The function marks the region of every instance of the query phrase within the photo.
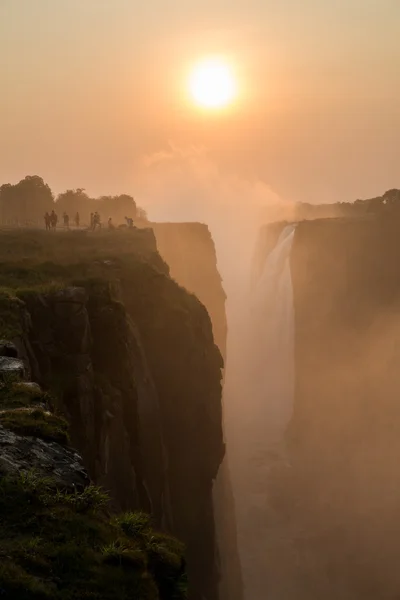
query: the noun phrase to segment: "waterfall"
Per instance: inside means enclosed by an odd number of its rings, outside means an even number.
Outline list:
[[[227,378],[224,395],[228,398],[225,417],[228,453],[232,467],[232,480],[236,509],[239,552],[242,566],[246,600],[262,600],[284,598],[283,589],[279,595],[271,591],[271,585],[265,573],[270,551],[274,552],[274,527],[268,500],[268,484],[271,472],[276,463],[285,463],[284,434],[292,415],[294,392],[294,317],[290,257],[295,228],[294,223],[283,229],[276,244],[267,257],[258,279],[253,285],[250,294],[241,306],[237,307],[235,322],[231,323],[236,330],[236,336],[228,341],[228,355],[232,348],[227,365]]]

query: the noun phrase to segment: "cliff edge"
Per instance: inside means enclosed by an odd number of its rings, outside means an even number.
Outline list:
[[[7,286],[0,308],[0,331],[19,346],[34,380],[57,397],[58,408],[70,423],[72,442],[82,454],[91,479],[109,491],[113,510],[143,510],[152,513],[157,526],[179,537],[186,545],[190,598],[213,600],[218,598],[219,575],[212,494],[213,483],[224,455],[221,407],[221,383],[222,357],[214,341],[210,319],[204,305],[170,278],[168,267],[159,256],[151,229],[103,233],[69,232],[54,235],[36,232],[4,234],[0,239],[0,258],[3,262],[0,283]],[[27,313],[25,321],[19,322],[13,315],[12,307]],[[9,258],[9,247],[21,249]]]

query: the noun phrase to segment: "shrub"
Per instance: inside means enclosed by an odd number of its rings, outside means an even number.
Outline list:
[[[102,548],[103,561],[107,564],[117,566],[139,568],[144,569],[146,566],[146,559],[145,555],[141,550],[123,542],[120,540],[116,540]]]
[[[141,512],[128,512],[117,517],[116,521],[119,526],[122,530],[127,536],[132,538],[137,537],[141,537],[149,532],[151,527],[151,518],[148,514]]]

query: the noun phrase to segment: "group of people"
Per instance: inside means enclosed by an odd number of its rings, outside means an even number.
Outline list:
[[[57,226],[58,220],[58,216],[54,209],[50,213],[46,212],[44,216],[45,226],[46,230],[55,230]],[[63,221],[64,227],[69,229],[70,219],[68,214],[65,211],[63,214]],[[80,216],[78,212],[77,212],[74,219],[76,228],[79,228],[80,224]]]
[[[99,230],[102,227],[100,214],[96,210],[95,213],[91,213],[90,216],[90,228],[93,232],[94,231],[98,228]]]
[[[44,217],[46,230],[51,230],[51,229],[55,230],[57,225],[58,220],[58,216],[53,209],[51,212],[52,213],[46,212]]]
[[[54,209],[50,213],[46,212],[44,216],[45,226],[46,230],[55,230],[57,226],[58,220],[58,216]],[[90,214],[90,230],[94,231],[97,229],[101,229],[102,226],[100,214],[96,210],[96,212]],[[63,214],[63,222],[64,228],[69,229],[70,223],[70,217],[65,211]],[[129,217],[125,217],[128,228],[134,228],[134,222],[133,218]],[[74,221],[76,228],[80,228],[80,216],[78,211],[75,216]],[[109,230],[114,230],[115,226],[112,221],[112,218],[110,217],[107,223]]]

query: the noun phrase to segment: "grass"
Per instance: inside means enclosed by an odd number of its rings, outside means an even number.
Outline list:
[[[32,472],[15,477],[3,477],[0,481],[0,593],[2,598],[26,600],[76,600],[80,599],[103,600],[184,600],[187,596],[182,546],[173,539],[153,531],[149,525],[139,534],[126,535],[120,523],[135,521],[134,513],[118,518],[110,518],[106,508],[108,498],[101,489],[91,486],[81,493],[71,495],[54,489],[51,480],[41,478]],[[138,515],[137,522],[143,522],[143,515]]]
[[[13,377],[9,376],[0,385],[0,410],[21,408],[22,407],[34,407],[42,404],[47,410],[51,407],[53,400],[49,394],[35,387],[31,387]]]
[[[142,262],[165,273],[169,270],[157,252],[153,235],[144,229],[132,230],[94,232],[80,231],[62,232],[54,234],[38,230],[0,230],[0,338],[12,340],[22,334],[22,313],[24,306],[23,301],[36,294],[50,294],[69,285],[80,283],[89,287],[97,283],[117,279],[123,265],[134,265]]]
[[[11,340],[20,335],[22,331],[21,326],[21,313],[23,309],[23,304],[10,289],[2,288],[0,286],[0,338]]]
[[[49,394],[43,392],[36,388],[32,388],[21,382],[15,381],[11,377],[0,385],[0,425],[12,431],[18,435],[30,436],[65,445],[69,444],[68,425],[66,420],[60,416],[49,412],[49,408],[54,405],[54,401]]]

